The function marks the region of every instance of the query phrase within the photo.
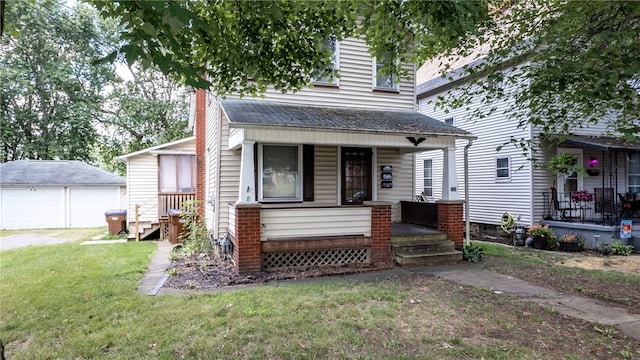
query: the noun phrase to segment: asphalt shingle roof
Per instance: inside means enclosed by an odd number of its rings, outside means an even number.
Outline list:
[[[126,179],[95,167],[86,164],[79,161],[63,160],[18,160],[0,164],[0,185],[118,185],[122,186],[126,185]]]
[[[337,107],[326,107],[280,103],[262,100],[226,99],[221,102],[223,108],[229,119],[230,124],[240,127],[245,126],[265,126],[311,128],[316,129],[389,133],[403,135],[438,135],[468,137],[474,137],[471,133],[446,124],[442,122],[414,111],[366,109]]]

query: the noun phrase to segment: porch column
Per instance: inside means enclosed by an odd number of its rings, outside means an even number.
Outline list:
[[[388,262],[392,260],[391,257],[391,203],[380,201],[371,201],[363,203],[371,207],[371,263],[384,262]]]
[[[238,198],[238,203],[256,203],[255,181],[254,168],[254,147],[255,141],[243,140],[242,145],[241,165],[240,174],[240,182]]]
[[[234,269],[239,274],[244,274],[260,272],[261,268],[260,214],[261,204],[255,203],[253,204],[235,204],[230,206],[230,211],[235,212],[235,221],[233,225],[233,232],[230,239],[233,244]]]
[[[443,149],[443,172],[442,195],[442,200],[459,200],[457,180],[456,162],[455,153],[456,147],[448,147]]]
[[[437,210],[437,229],[446,233],[449,239],[454,242],[456,249],[460,250],[463,246],[464,227],[463,210],[464,201],[460,200],[440,200],[436,202]]]

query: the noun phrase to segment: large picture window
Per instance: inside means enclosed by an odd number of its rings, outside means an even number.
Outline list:
[[[433,163],[432,159],[425,159],[423,163],[423,195],[429,197],[433,196]]]
[[[159,189],[160,193],[195,193],[195,155],[159,155]]]
[[[629,156],[629,170],[628,174],[629,180],[629,193],[635,193],[640,194],[640,153],[631,153]]]
[[[280,201],[302,201],[302,176],[301,172],[302,146],[296,145],[261,145],[261,151],[259,171],[260,175],[260,200],[267,202],[271,201],[275,202]]]

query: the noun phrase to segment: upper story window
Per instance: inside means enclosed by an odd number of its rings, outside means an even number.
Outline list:
[[[629,156],[629,172],[628,170],[629,190],[628,188],[629,193],[635,193],[640,195],[640,153],[630,153]]]
[[[423,195],[429,197],[433,196],[433,163],[432,159],[425,159],[423,163]]]
[[[511,158],[507,157],[496,158],[496,178],[499,179],[509,179],[510,177],[510,159]]]
[[[329,50],[331,53],[330,61],[331,61],[330,67],[326,70],[332,71],[339,70],[339,43],[335,36],[331,36],[323,42],[321,46],[325,49]],[[339,79],[331,74],[329,73],[321,77],[314,79],[314,84],[327,85],[339,85]],[[324,71],[318,70],[322,72]]]
[[[446,125],[449,125],[453,126],[454,124],[454,118],[452,117],[448,117],[450,118],[446,118],[444,121]]]
[[[159,155],[159,189],[160,193],[195,193],[195,182],[196,176],[195,155]]]
[[[392,59],[389,54],[383,54],[383,55],[373,58],[373,81],[374,89],[383,90],[389,90],[398,91],[399,85],[395,74],[381,71],[382,68],[391,64]]]

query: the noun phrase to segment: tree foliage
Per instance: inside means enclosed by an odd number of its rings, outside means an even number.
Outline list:
[[[443,50],[463,44],[468,35],[476,33],[479,26],[488,20],[488,1],[407,1],[401,0],[377,1],[303,1],[287,0],[265,1],[157,1],[119,2],[92,0],[103,16],[119,19],[122,28],[121,37],[124,45],[104,59],[112,60],[123,54],[129,63],[139,61],[146,66],[154,64],[163,72],[175,76],[188,85],[200,88],[210,88],[217,94],[238,93],[244,95],[259,95],[270,85],[283,92],[300,90],[315,78],[329,75],[330,53],[321,45],[331,35],[340,40],[351,36],[363,37],[371,47],[374,54],[390,54],[399,64],[384,70],[402,75],[400,64],[414,58],[426,57]]]
[[[451,68],[447,66],[466,57],[467,65],[462,76],[466,76],[468,81],[460,88],[464,91],[440,97],[439,105],[452,108],[467,106],[478,99],[484,104],[493,104],[515,98],[514,104],[503,112],[524,130],[531,124],[551,143],[562,141],[565,136],[583,128],[596,126],[604,128],[607,135],[621,135],[629,141],[640,139],[640,2],[628,1],[606,1],[594,2],[551,0],[537,0],[510,4],[496,12],[497,25],[475,39],[475,45],[443,54],[441,59],[444,76]],[[481,119],[497,110],[491,106],[483,106],[469,113],[470,119]],[[534,155],[530,152],[534,143],[527,143],[518,138],[512,138],[511,143],[521,146],[526,155]],[[471,56],[469,51],[484,48],[485,52],[478,51]]]
[[[151,68],[144,70],[137,66],[129,67],[132,79],[115,83],[113,91],[107,97],[100,126],[101,140],[97,145],[97,155],[103,168],[125,174],[124,163],[117,161],[117,156],[186,137],[192,135],[188,130],[189,103],[187,89],[177,84],[160,72]]]
[[[72,17],[56,1],[44,0],[39,2],[13,1],[6,8],[7,21],[16,36],[4,36],[0,41],[0,100],[1,162],[26,158],[37,159],[72,159],[89,160],[90,148],[97,136],[93,125],[102,103],[100,93],[113,74],[111,65],[91,66],[92,59],[101,55],[93,41],[103,31],[94,21],[96,14],[86,7],[79,7]]]

